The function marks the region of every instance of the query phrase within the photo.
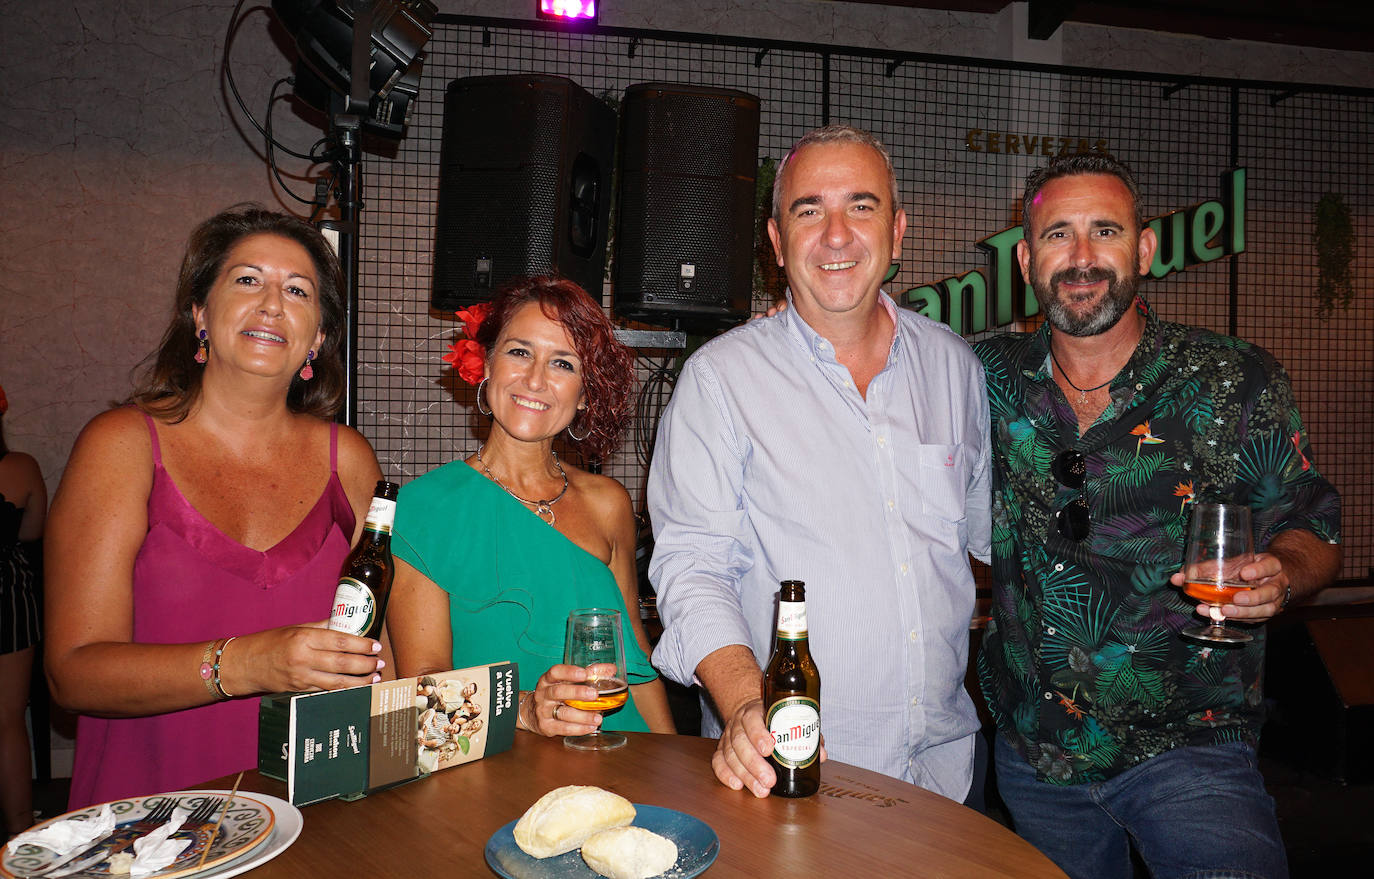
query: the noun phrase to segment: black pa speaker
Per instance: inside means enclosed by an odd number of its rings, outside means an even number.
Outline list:
[[[599,300],[603,281],[616,125],[615,111],[569,79],[553,76],[519,75],[467,77],[451,81],[446,92],[441,151],[431,303],[438,310],[452,310],[491,298],[494,289],[515,276],[555,273],[574,281]]]
[[[614,268],[615,307],[617,315],[656,324],[671,324],[686,328],[715,327],[747,318],[751,310],[755,192],[760,112],[759,98],[743,92],[686,85],[646,83],[628,86],[622,100],[620,171]]]

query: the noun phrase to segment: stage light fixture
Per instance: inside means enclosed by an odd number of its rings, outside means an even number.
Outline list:
[[[338,206],[338,218],[319,221],[320,228],[333,235],[346,290],[346,337],[342,352],[347,368],[347,400],[342,414],[346,424],[355,425],[358,411],[357,365],[359,290],[359,248],[363,203],[359,187],[363,134],[369,132],[398,139],[403,137],[411,108],[419,92],[424,47],[430,38],[437,7],[431,0],[272,0],[272,10],[297,44],[298,57],[294,66],[293,88],[300,99],[327,114],[327,132],[319,158],[331,164],[329,181],[317,184],[317,191],[326,187]]]
[[[597,0],[536,0],[536,17],[539,19],[581,24],[596,24],[598,15],[597,8]]]
[[[327,113],[357,116],[365,130],[396,138],[403,137],[413,101],[418,95],[423,58],[421,51],[432,35],[431,24],[438,10],[431,0],[272,0],[272,9],[295,40],[299,53],[294,85],[295,93],[305,102]],[[367,74],[355,83],[352,71],[367,66]]]

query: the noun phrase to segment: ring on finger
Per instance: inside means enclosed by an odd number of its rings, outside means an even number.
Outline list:
[[[556,720],[560,720],[559,713],[563,703],[556,703],[553,710],[552,718]]]

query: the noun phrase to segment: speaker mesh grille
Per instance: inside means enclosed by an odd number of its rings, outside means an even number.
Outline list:
[[[623,131],[615,277],[616,311],[622,315],[650,321],[737,321],[749,314],[752,285],[754,185],[758,146],[759,110],[757,98],[736,91],[642,84],[627,88],[623,105]],[[690,289],[680,283],[683,263],[695,267]]]
[[[543,76],[489,76],[453,80],[445,98],[441,168],[435,226],[435,254],[431,300],[436,309],[447,310],[487,299],[500,284],[520,275],[557,273],[594,292],[603,281],[615,112],[566,78]],[[597,230],[591,247],[575,254],[570,240],[571,178],[579,156],[589,156],[601,202],[592,208],[597,220],[582,227]],[[478,284],[478,260],[490,260],[490,276]]]
[[[465,168],[456,172],[441,185],[441,200],[448,198],[464,214],[456,224],[446,229],[441,223],[436,238],[436,256],[434,282],[436,292],[461,296],[463,291],[471,291],[472,301],[489,297],[473,285],[478,259],[492,259],[493,286],[516,275],[549,272],[553,267],[554,233],[558,225],[557,210],[553,199],[545,196],[558,188],[559,168],[551,165],[531,165],[508,170]],[[488,215],[484,218],[473,206],[502,204],[524,205],[525,210],[517,217]]]
[[[571,81],[548,77],[477,77],[457,80],[450,86],[445,106],[444,131],[446,142],[454,144],[453,165],[462,167],[507,168],[533,163],[556,164],[562,151],[561,141],[570,103]]]
[[[733,303],[747,312],[751,277],[753,180],[711,179],[682,175],[649,175],[641,173],[625,173],[621,205],[625,215],[619,226],[617,278],[630,277],[639,281],[638,295],[646,306],[697,305],[713,309],[730,309]],[[695,265],[695,290],[689,294],[677,290],[681,263]]]
[[[626,131],[635,133],[625,141],[624,167],[643,168],[662,173],[754,177],[757,158],[759,105],[757,99],[739,92],[663,91],[640,86],[628,88],[624,102]]]

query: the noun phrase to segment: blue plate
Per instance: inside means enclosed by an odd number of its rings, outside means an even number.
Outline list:
[[[719,839],[711,827],[693,816],[676,810],[647,805],[635,804],[636,816],[632,824],[659,834],[673,841],[678,846],[678,861],[668,872],[676,879],[688,879],[701,873],[716,859],[719,851]],[[495,872],[506,879],[596,879],[599,875],[586,864],[577,849],[559,856],[542,859],[533,858],[520,849],[513,839],[513,830],[517,821],[511,821],[493,834],[485,848],[485,860]]]

